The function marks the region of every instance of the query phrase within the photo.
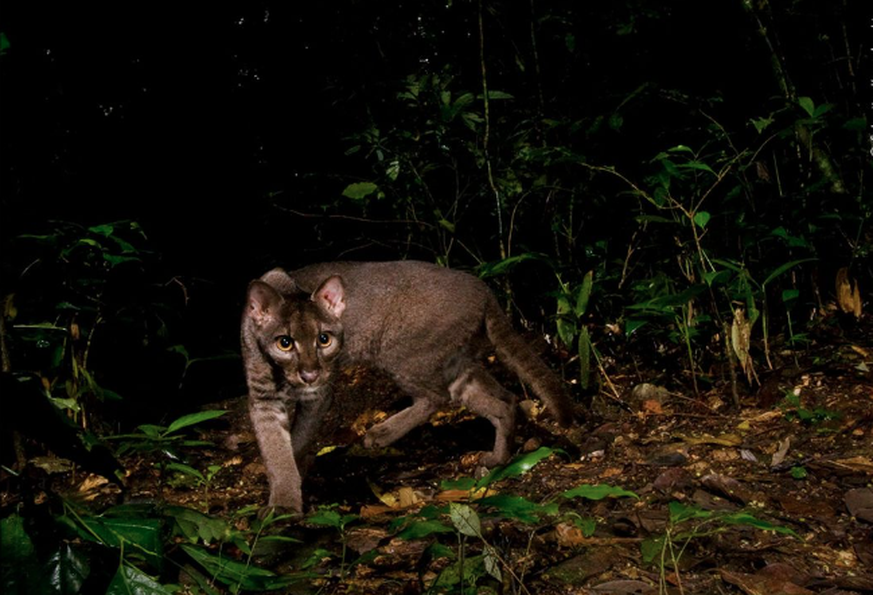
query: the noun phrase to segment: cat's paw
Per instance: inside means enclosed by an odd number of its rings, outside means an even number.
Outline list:
[[[363,440],[364,447],[369,449],[387,446],[393,442],[392,435],[389,429],[376,424],[365,433]]]

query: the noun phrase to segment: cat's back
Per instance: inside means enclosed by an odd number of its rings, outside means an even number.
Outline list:
[[[288,273],[302,289],[313,291],[329,276],[338,275],[342,278],[346,293],[349,320],[354,326],[358,313],[371,318],[388,317],[415,326],[428,326],[438,319],[445,324],[468,324],[482,319],[490,291],[482,281],[467,273],[420,261],[394,261],[390,262],[339,262],[315,264]]]

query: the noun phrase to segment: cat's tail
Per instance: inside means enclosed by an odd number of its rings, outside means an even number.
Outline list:
[[[486,333],[500,360],[519,376],[521,380],[529,385],[535,394],[543,400],[558,423],[565,427],[570,426],[574,420],[574,416],[572,402],[561,380],[542,360],[531,347],[512,327],[507,317],[502,311],[498,302],[493,296],[489,295],[485,315]]]

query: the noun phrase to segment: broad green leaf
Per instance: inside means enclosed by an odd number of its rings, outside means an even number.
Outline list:
[[[171,434],[183,428],[217,418],[226,414],[227,410],[208,410],[183,416],[173,421],[167,429],[166,433]]]
[[[441,589],[453,587],[463,584],[469,585],[485,575],[485,571],[483,555],[469,557],[464,560],[462,565],[460,560],[453,563],[443,570],[438,577],[434,584],[437,589]]]
[[[704,279],[707,285],[711,287],[728,282],[732,276],[731,271],[723,270],[718,270],[704,273]]]
[[[157,567],[161,562],[163,551],[160,531],[161,527],[161,520],[156,518],[128,518],[122,517],[114,518],[113,517],[78,517],[82,526],[77,526],[79,534],[85,539],[98,542],[108,547],[117,548],[124,546],[125,552],[132,552],[141,554]]]
[[[715,171],[708,165],[702,162],[696,161],[692,161],[677,166],[682,169],[686,169],[704,171],[712,174],[717,175]]]
[[[689,153],[693,154],[693,150],[689,147],[681,144],[668,149],[668,152],[675,153]]]
[[[492,546],[486,545],[483,555],[483,562],[485,571],[498,581],[503,582],[503,577],[500,565],[500,561],[497,553]]]
[[[378,190],[378,186],[371,182],[357,182],[349,185],[343,190],[342,195],[353,200],[361,200]]]
[[[17,563],[33,555],[35,551],[34,546],[24,527],[23,518],[17,514],[13,514],[0,521],[0,561],[7,563]]]
[[[764,118],[752,119],[751,122],[755,129],[760,134],[774,122],[774,118]]]
[[[631,336],[635,331],[649,323],[645,320],[635,319],[627,319],[625,323],[625,336]]]
[[[177,506],[168,506],[163,509],[163,514],[175,521],[174,534],[180,534],[186,538],[192,543],[197,543],[198,539],[207,544],[224,540],[230,536],[230,528],[226,521],[217,517],[211,517],[193,509]]]
[[[843,129],[853,131],[857,131],[866,130],[867,126],[867,119],[863,117],[859,118],[852,118],[846,121],[842,126]]]
[[[546,256],[540,253],[527,252],[519,255],[510,257],[502,260],[487,263],[483,263],[477,267],[477,274],[480,278],[484,279],[504,274],[520,263],[529,260],[546,260]]]
[[[441,490],[471,490],[475,488],[477,481],[472,478],[460,478],[456,480],[443,480],[440,484]]]
[[[798,97],[797,101],[801,108],[811,117],[813,117],[815,113],[815,106],[813,100],[809,97],[803,96],[805,97]]]
[[[106,591],[106,595],[172,595],[171,591],[156,581],[151,577],[135,567],[122,564],[119,568],[115,576]]]
[[[515,518],[528,523],[538,522],[541,515],[554,515],[558,513],[558,503],[552,503],[544,505],[540,505],[520,496],[505,494],[498,494],[481,499],[478,503],[481,506],[486,506],[494,508],[497,512],[503,516],[511,518]]]
[[[678,523],[692,519],[708,519],[713,516],[713,512],[704,510],[695,506],[686,505],[676,501],[671,501],[668,506],[670,514],[670,520],[674,523]]]
[[[575,311],[577,317],[583,316],[587,310],[589,300],[593,285],[593,277],[594,271],[590,270],[584,277],[578,296]]]
[[[762,287],[766,287],[769,283],[789,270],[797,265],[818,260],[815,258],[807,258],[789,262],[778,267],[766,278],[762,284]]]
[[[397,537],[406,541],[421,539],[435,533],[439,533],[454,532],[452,528],[439,521],[433,520],[427,520],[423,521],[416,521],[407,526],[404,530],[397,534]]]
[[[477,487],[484,487],[501,480],[522,475],[530,470],[542,460],[555,453],[560,451],[545,447],[541,447],[537,450],[517,457],[504,466],[495,468],[486,476],[477,482]]]
[[[643,560],[647,565],[651,563],[660,557],[665,546],[665,537],[661,536],[656,538],[646,538],[641,542],[640,547]]]
[[[786,289],[788,290],[783,290],[782,295],[782,299],[783,303],[787,303],[797,299],[800,294],[799,290],[795,289]]]
[[[500,91],[494,90],[490,90],[488,93],[489,100],[493,100],[514,99],[514,96],[508,93]],[[485,96],[482,94],[480,94],[476,97],[481,100]]]
[[[9,48],[10,47],[10,43],[7,36],[4,32],[0,31],[0,55],[4,55]]]
[[[171,462],[166,465],[166,469],[178,472],[188,476],[194,477],[204,482],[207,480],[202,473],[195,468],[185,464],[176,462]]]
[[[578,352],[580,364],[580,384],[583,389],[588,389],[590,381],[591,368],[591,342],[589,333],[587,327],[581,325],[578,343]]]
[[[289,585],[300,577],[285,575],[280,576],[271,571],[246,564],[225,557],[214,555],[200,548],[182,543],[181,548],[217,580],[228,586],[234,587],[238,586],[245,590],[261,591],[266,590],[280,589]]]
[[[660,216],[652,215],[642,215],[634,217],[635,221],[642,223],[650,222],[653,223],[664,223],[673,224],[677,221]]]
[[[737,524],[748,525],[763,530],[767,530],[796,537],[799,537],[794,531],[789,528],[771,523],[757,518],[748,513],[740,512],[724,516],[720,520],[725,523],[730,524]]]
[[[449,514],[453,524],[458,531],[465,535],[475,537],[481,537],[481,525],[479,517],[475,510],[469,506],[462,503],[450,502]]]
[[[639,499],[638,495],[631,491],[625,490],[621,488],[604,484],[599,484],[595,485],[582,485],[562,493],[562,496],[567,499],[580,497],[592,500],[600,500],[609,497],[631,497]]]
[[[711,216],[708,212],[704,211],[700,211],[696,213],[693,219],[695,224],[702,229],[704,229],[709,221]]]
[[[90,572],[88,557],[82,552],[75,549],[68,543],[62,543],[59,549],[50,556],[45,567],[52,593],[60,595],[75,595],[79,593]]]

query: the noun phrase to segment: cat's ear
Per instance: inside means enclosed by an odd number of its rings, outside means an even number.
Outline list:
[[[277,290],[281,294],[290,294],[302,291],[297,284],[284,269],[279,268],[275,268],[263,275],[259,280],[268,284]]]
[[[312,294],[312,301],[321,307],[326,311],[335,317],[339,318],[342,314],[346,307],[344,286],[341,277],[335,275],[325,280],[317,290]]]
[[[282,301],[282,297],[272,285],[260,280],[255,280],[250,283],[248,291],[247,306],[247,315],[259,326],[263,326],[272,319],[277,316],[279,307]]]

